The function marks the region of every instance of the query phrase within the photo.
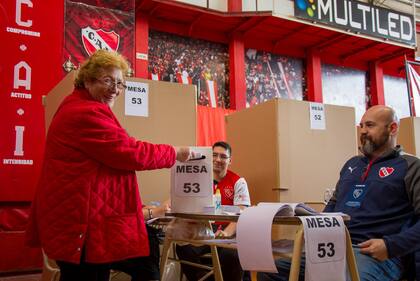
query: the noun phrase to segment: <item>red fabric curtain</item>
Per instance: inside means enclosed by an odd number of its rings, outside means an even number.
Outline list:
[[[234,111],[234,110],[219,108],[213,108],[204,106],[197,105],[197,146],[212,146],[213,143],[217,141],[226,141],[225,119],[225,115],[227,115]]]

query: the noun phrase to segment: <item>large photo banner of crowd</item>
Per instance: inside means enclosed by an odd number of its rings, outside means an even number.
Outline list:
[[[208,106],[226,108],[230,108],[230,103],[228,91],[229,86],[229,71],[228,46],[203,40],[199,40],[151,30],[149,33],[149,71],[150,79],[155,80],[167,81],[186,84],[193,84],[197,86],[198,104]]]
[[[193,84],[197,86],[197,99],[199,105],[223,108],[230,108],[229,93],[229,60],[228,45],[190,38],[152,30],[149,33],[149,79],[188,84]],[[294,58],[254,49],[245,49],[246,106],[251,107],[274,98],[280,98],[300,100],[307,100],[306,93],[305,65],[302,59]],[[369,89],[366,71],[359,70],[336,65],[322,64],[322,83],[323,103],[355,107],[356,123],[358,123],[367,106]],[[402,117],[409,115],[409,108],[406,99],[406,90],[404,79],[385,76],[384,78],[386,103],[394,107]]]
[[[304,85],[303,64],[302,60],[274,54],[268,52],[260,51],[253,49],[247,49],[245,55],[246,86],[247,92],[247,108],[274,98],[281,98],[299,100],[304,100]]]
[[[189,38],[151,30],[149,34],[149,79],[188,84],[193,84],[197,86],[197,99],[199,105],[224,108],[230,108],[229,91],[229,62],[228,45]],[[285,98],[303,100],[303,77],[301,60],[273,54],[248,48],[245,55],[246,86],[247,92],[247,108],[273,98]]]

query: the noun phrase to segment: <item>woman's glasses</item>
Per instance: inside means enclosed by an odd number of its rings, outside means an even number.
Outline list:
[[[122,90],[127,88],[127,86],[121,81],[114,81],[112,78],[106,77],[104,78],[96,79],[105,85],[109,88],[112,88],[116,86],[119,90]]]

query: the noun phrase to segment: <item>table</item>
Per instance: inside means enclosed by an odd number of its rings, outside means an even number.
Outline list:
[[[218,244],[217,240],[213,242],[208,240],[191,240],[185,239],[179,240],[174,240],[166,236],[165,239],[161,259],[161,278],[169,258],[169,252],[173,243],[182,242],[189,243],[195,245],[210,245],[213,267],[203,266],[205,265],[198,266],[210,270],[210,273],[205,276],[207,276],[214,272],[216,281],[223,281],[219,259],[217,253],[217,247],[236,248],[236,243],[229,244],[223,243]],[[273,224],[282,225],[297,225],[298,229],[295,235],[293,251],[291,257],[291,265],[289,277],[289,281],[298,281],[299,275],[299,271],[303,246],[303,227],[299,218],[297,217],[286,217],[276,216],[273,221]],[[208,222],[212,221],[231,222],[237,222],[239,215],[212,214],[194,213],[168,213],[167,216],[187,219],[204,221]],[[352,281],[360,281],[349,233],[346,227],[346,258],[350,276]],[[252,272],[251,275],[252,280],[256,280],[256,272]],[[343,220],[345,221],[351,218],[348,216],[344,215]]]

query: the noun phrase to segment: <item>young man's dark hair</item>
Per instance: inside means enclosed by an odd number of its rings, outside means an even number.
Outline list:
[[[232,150],[230,145],[226,142],[222,141],[217,141],[219,142],[214,143],[212,147],[214,149],[216,147],[223,147],[227,152],[228,150],[228,152],[231,157],[232,153]]]

